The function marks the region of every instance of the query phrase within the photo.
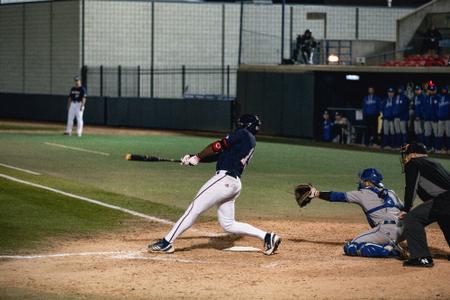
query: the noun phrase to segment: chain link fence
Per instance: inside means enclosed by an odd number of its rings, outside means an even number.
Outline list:
[[[316,50],[315,63],[325,63],[330,50],[347,55],[349,64],[356,54],[344,48],[353,41],[371,41],[375,40],[393,43],[396,38],[396,20],[413,9],[407,8],[369,8],[309,5],[287,5],[283,8],[281,4],[229,3],[214,3],[162,2],[147,0],[62,0],[0,5],[0,69],[0,91],[8,92],[52,94],[66,94],[74,76],[85,66],[85,78],[90,95],[119,96],[124,96],[159,98],[213,97],[232,100],[236,92],[236,69],[239,64],[281,64],[284,58],[291,58],[296,45],[295,38],[307,28],[311,29],[320,46]]]

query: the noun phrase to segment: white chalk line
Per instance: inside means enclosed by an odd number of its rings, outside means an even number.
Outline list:
[[[1,166],[12,169],[20,171],[34,175],[39,175],[37,176],[41,175],[40,173],[25,169],[9,165],[1,163],[0,162],[0,166]]]
[[[43,259],[55,258],[80,257],[104,257],[112,259],[117,259],[130,260],[134,259],[141,260],[147,260],[164,261],[184,263],[197,263],[206,264],[209,262],[200,260],[182,259],[172,255],[165,255],[167,254],[151,256],[147,253],[142,251],[111,251],[109,252],[91,252],[69,253],[44,254],[38,255],[0,255],[0,259],[30,260]]]
[[[91,153],[105,156],[109,156],[110,155],[109,153],[92,150],[76,147],[59,144],[56,143],[44,142],[44,144],[51,146],[57,147],[79,151]]]
[[[68,253],[45,254],[35,255],[0,255],[0,260],[33,260],[46,259],[59,258],[82,257],[101,257],[110,259],[125,260],[148,260],[155,261],[172,262],[188,264],[222,264],[240,266],[247,266],[248,264],[232,262],[228,262],[224,263],[219,261],[214,261],[198,260],[179,258],[172,254],[161,254],[151,255],[146,251],[111,251],[109,252],[90,252]],[[265,264],[260,264],[259,268],[276,268],[280,266],[280,261],[276,261]]]
[[[173,226],[175,223],[171,221],[144,214],[139,212],[103,202],[98,200],[92,199],[82,196],[77,195],[72,193],[66,192],[53,188],[46,186],[23,180],[4,174],[0,173],[0,177],[4,178],[8,180],[20,183],[27,185],[59,194],[69,197],[84,201],[101,206],[120,211],[138,217],[145,219],[150,221]],[[209,237],[219,237],[227,235],[225,234],[217,234],[213,233],[205,232],[191,228],[190,230],[203,234]]]

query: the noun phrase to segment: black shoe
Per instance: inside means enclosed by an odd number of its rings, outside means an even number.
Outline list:
[[[276,251],[278,247],[281,242],[281,239],[277,234],[273,233],[267,233],[265,238],[264,247],[265,248],[263,253],[266,255],[272,255]]]
[[[151,243],[148,247],[148,249],[151,253],[152,252],[173,253],[175,249],[174,248],[172,244],[168,242],[164,239],[162,239],[152,244]]]
[[[404,267],[426,267],[430,268],[434,266],[433,259],[430,257],[420,257],[416,258],[413,258],[406,261],[403,264]]]

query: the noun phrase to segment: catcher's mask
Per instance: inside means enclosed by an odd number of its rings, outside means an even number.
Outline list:
[[[237,123],[238,127],[243,128],[245,128],[251,132],[251,133],[256,134],[259,130],[262,123],[257,115],[245,114],[239,118]]]
[[[402,168],[402,173],[404,173],[406,164],[413,158],[424,157],[428,156],[427,155],[427,150],[425,146],[421,143],[419,143],[413,142],[415,143],[407,144],[400,149],[400,153],[401,155],[400,160]]]
[[[383,175],[377,169],[373,168],[368,168],[363,170],[358,174],[360,179],[359,188],[364,188],[363,183],[366,181],[370,182],[376,186],[376,187],[383,188],[384,186],[382,182],[383,178]]]

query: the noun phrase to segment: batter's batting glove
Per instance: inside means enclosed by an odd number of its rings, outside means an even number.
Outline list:
[[[181,165],[188,165],[195,166],[200,162],[200,158],[196,155],[191,156],[191,155],[188,154],[181,158]]]

